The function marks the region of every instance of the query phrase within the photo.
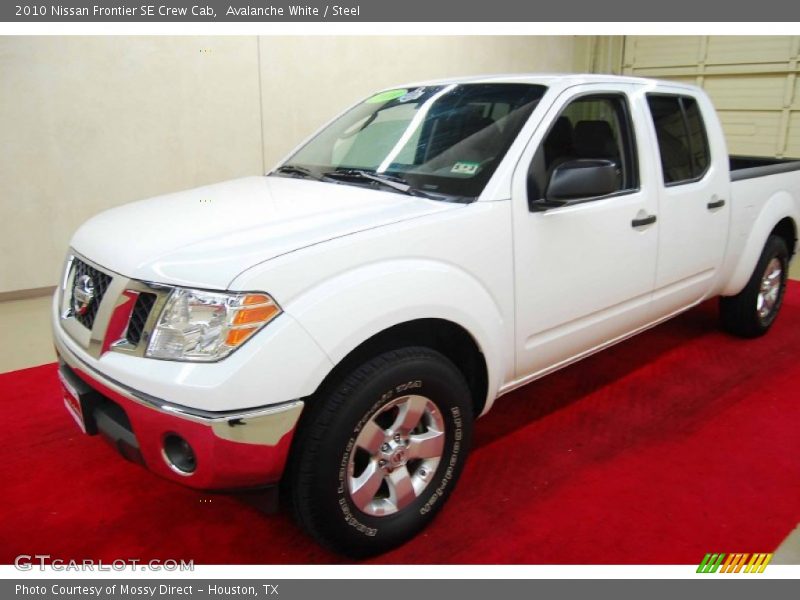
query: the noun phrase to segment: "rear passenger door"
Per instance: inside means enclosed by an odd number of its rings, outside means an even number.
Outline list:
[[[713,110],[707,100],[684,94],[650,93],[646,95],[660,166],[658,219],[659,225],[658,261],[653,307],[655,314],[664,315],[683,309],[703,299],[712,291],[717,273],[723,258],[727,239],[729,212],[727,156],[713,156],[710,148],[708,133],[702,115],[704,110]]]

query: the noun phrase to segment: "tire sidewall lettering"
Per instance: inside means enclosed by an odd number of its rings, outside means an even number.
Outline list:
[[[454,439],[445,471],[441,481],[426,502],[419,508],[419,514],[424,515],[429,512],[444,494],[446,489],[450,484],[454,476],[455,468],[458,463],[458,457],[462,446],[461,441],[463,437],[463,423],[459,407],[452,407],[450,410],[453,426],[453,439]]]

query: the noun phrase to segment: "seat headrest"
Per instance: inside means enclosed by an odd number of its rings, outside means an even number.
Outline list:
[[[574,132],[574,144],[576,152],[580,158],[614,158],[618,153],[613,132],[610,125],[607,121],[599,120],[585,120],[577,123]]]
[[[571,121],[566,116],[561,116],[556,120],[545,141],[545,151],[548,162],[559,157],[569,156],[574,152],[573,139],[573,129]]]
[[[564,116],[560,116],[555,122],[548,136],[548,137],[553,136],[554,139],[567,140],[572,141],[573,135],[573,129],[572,124],[568,117]]]

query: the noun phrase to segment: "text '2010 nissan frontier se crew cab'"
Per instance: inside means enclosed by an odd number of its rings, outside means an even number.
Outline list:
[[[53,304],[52,316],[66,406],[86,433],[103,433],[124,456],[165,477],[199,489],[231,489],[280,484],[299,524],[324,545],[355,557],[378,553],[405,541],[426,526],[451,493],[468,454],[473,420],[487,412],[498,396],[667,319],[711,297],[719,296],[723,328],[744,338],[762,335],[772,326],[780,308],[800,220],[800,161],[728,156],[722,130],[709,98],[698,87],[614,76],[510,76],[422,83],[379,92],[352,107],[319,131],[266,176],[244,178],[125,205],[94,216],[75,233]]]

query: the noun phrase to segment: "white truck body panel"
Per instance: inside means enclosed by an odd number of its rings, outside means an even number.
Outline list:
[[[788,217],[796,224],[800,222],[800,181],[797,172],[769,175],[770,185],[766,187],[762,177],[731,182],[732,211],[729,242],[717,292],[726,296],[735,295],[745,286],[754,268],[766,240],[776,223]],[[797,246],[789,250],[796,254]]]
[[[508,230],[511,219],[510,202],[475,202],[446,212],[335,240],[330,243],[307,249],[304,253],[288,254],[245,271],[233,281],[233,289],[260,289],[269,286],[286,311],[301,322],[335,365],[368,338],[392,326],[422,318],[439,318],[459,324],[474,337],[489,364],[489,388],[496,394],[504,382],[514,377],[513,344],[514,334],[513,259]]]
[[[421,199],[407,199],[391,193],[328,185],[312,181],[262,177],[248,177],[131,203],[104,212],[87,221],[76,233],[71,244],[74,249],[110,270],[141,280],[225,290],[243,268],[316,244],[369,229],[452,209],[453,205]]]

